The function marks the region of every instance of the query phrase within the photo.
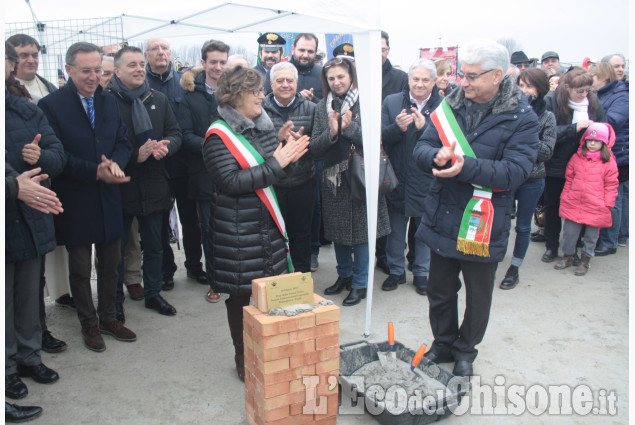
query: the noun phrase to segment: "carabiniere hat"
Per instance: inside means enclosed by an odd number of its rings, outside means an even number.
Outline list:
[[[559,55],[554,51],[546,51],[542,56],[541,61],[543,61],[549,58],[555,58],[559,60]]]
[[[353,45],[347,42],[341,44],[334,48],[333,53],[333,57],[346,56],[344,57],[354,58],[354,49]]]
[[[261,47],[263,51],[273,52],[277,51],[281,48],[286,44],[286,40],[278,34],[272,32],[268,32],[261,35],[257,40]]]
[[[527,62],[531,62],[530,61],[526,54],[522,51],[518,51],[512,53],[510,62],[515,65]]]

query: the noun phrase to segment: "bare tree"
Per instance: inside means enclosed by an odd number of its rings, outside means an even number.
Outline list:
[[[515,52],[518,51],[522,50],[522,45],[512,38],[504,38],[506,39],[501,39],[497,40],[497,42],[504,46],[508,51],[510,55]]]
[[[244,46],[243,45],[239,45],[233,49],[233,46],[230,50],[229,55],[239,54],[246,58],[250,66],[254,65],[257,59],[257,55],[250,51]]]

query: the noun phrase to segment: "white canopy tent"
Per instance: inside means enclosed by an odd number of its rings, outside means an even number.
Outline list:
[[[149,17],[122,15],[124,37],[129,41],[147,40],[153,38],[172,38],[188,36],[199,36],[203,41],[213,34],[232,33],[283,32],[332,33],[353,33],[358,83],[366,168],[369,256],[368,288],[366,302],[366,315],[364,336],[368,337],[370,333],[374,271],[374,259],[377,219],[379,151],[381,128],[381,89],[382,85],[381,56],[380,7],[379,0],[352,1],[322,0],[318,1],[298,0],[293,2],[267,1],[267,7],[263,7],[262,2],[246,0],[230,2],[214,2],[208,9],[176,19],[161,19]]]

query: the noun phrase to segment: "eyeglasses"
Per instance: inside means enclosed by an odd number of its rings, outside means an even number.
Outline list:
[[[483,75],[492,71],[494,71],[494,69],[490,69],[478,74],[472,73],[468,74],[464,74],[460,72],[457,72],[457,76],[465,79],[469,82],[473,82],[477,79]]]
[[[571,89],[573,92],[579,95],[587,94],[591,92],[593,90],[590,88],[585,88],[587,89],[581,88],[577,89]]]
[[[256,90],[251,91],[255,97],[259,97],[261,95],[259,94],[265,95],[265,89],[262,87]]]
[[[385,53],[389,51],[389,48],[383,47],[381,49],[382,53]]]
[[[330,61],[325,64],[323,68],[326,69],[331,68],[329,67],[340,65],[344,63],[344,58],[340,57],[332,59]],[[349,60],[351,59],[347,58],[345,59]]]
[[[81,69],[71,65],[71,67],[77,70],[84,76],[88,76],[94,73],[99,76],[103,74],[103,69],[101,68],[92,69],[88,68],[81,68]]]

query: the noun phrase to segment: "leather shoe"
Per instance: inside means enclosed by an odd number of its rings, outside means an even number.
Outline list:
[[[439,353],[432,351],[428,351],[430,352],[425,353],[424,358],[425,358],[434,363],[449,363],[454,361],[454,360],[453,356],[449,353]]]
[[[206,272],[201,269],[202,270],[194,271],[187,271],[187,277],[191,279],[196,280],[198,283],[203,284],[209,285],[208,278]]]
[[[333,295],[341,293],[344,289],[351,290],[352,280],[352,276],[344,278],[339,276],[335,283],[331,286],[325,289],[324,294],[327,295]]]
[[[48,353],[57,353],[63,351],[67,348],[67,344],[63,341],[53,337],[50,331],[47,330],[42,333],[42,350]]]
[[[541,259],[541,261],[546,262],[546,263],[553,262],[557,257],[557,250],[547,249],[543,255]]]
[[[413,279],[413,285],[415,286],[416,292],[420,295],[424,296],[427,295],[428,277],[426,276],[414,276]]]
[[[32,366],[18,365],[18,375],[21,377],[29,377],[39,383],[46,384],[50,384],[56,382],[59,378],[58,373],[51,369],[47,367],[42,363]]]
[[[154,309],[159,313],[163,315],[169,316],[173,316],[177,314],[177,310],[159,295],[154,297],[149,299],[146,298],[145,303],[145,307],[149,309]]]
[[[131,299],[136,301],[140,300],[144,298],[144,289],[142,285],[140,284],[131,284],[126,286]]]
[[[123,325],[125,322],[125,314],[123,304],[117,302],[115,305],[116,310],[115,315],[115,319]]]
[[[29,421],[37,417],[42,413],[43,409],[38,406],[21,406],[9,403],[5,401],[5,423],[19,423]]]
[[[106,350],[105,342],[104,341],[99,330],[98,326],[93,325],[82,329],[82,335],[84,339],[84,343],[87,348],[93,351],[102,352]]]
[[[169,291],[173,289],[174,287],[174,280],[172,276],[165,276],[163,279],[162,290],[167,291]]]
[[[120,341],[127,342],[131,342],[136,341],[137,338],[135,333],[116,320],[115,320],[110,323],[106,324],[101,322],[99,324],[99,330],[101,334],[110,335],[116,339]]]
[[[402,284],[406,282],[406,280],[405,271],[402,275],[392,275],[394,274],[389,275],[383,283],[381,289],[385,291],[391,291],[397,289],[398,285]]]
[[[595,256],[605,256],[613,254],[615,254],[617,250],[617,248],[610,248],[603,246],[598,246],[595,250]]]
[[[473,375],[473,366],[471,362],[464,360],[458,360],[455,364],[453,371],[453,375],[459,377],[469,377]]]
[[[390,275],[390,269],[387,263],[387,259],[385,258],[377,258],[376,261],[376,267],[381,268],[379,269],[383,271],[382,272],[388,275]]]
[[[55,304],[61,307],[65,308],[76,311],[76,307],[73,298],[69,295],[71,294],[64,294],[55,300]]]
[[[538,231],[536,232],[531,234],[530,238],[532,242],[545,242],[546,240],[545,236],[541,233]]]
[[[343,304],[345,306],[350,306],[358,304],[362,301],[361,300],[366,298],[366,294],[367,290],[366,288],[362,288],[358,289],[357,288],[353,288],[347,297],[344,299]]]
[[[20,378],[17,373],[13,373],[15,374],[5,375],[5,396],[14,399],[20,399],[26,397],[28,393],[27,387],[24,383]]]

